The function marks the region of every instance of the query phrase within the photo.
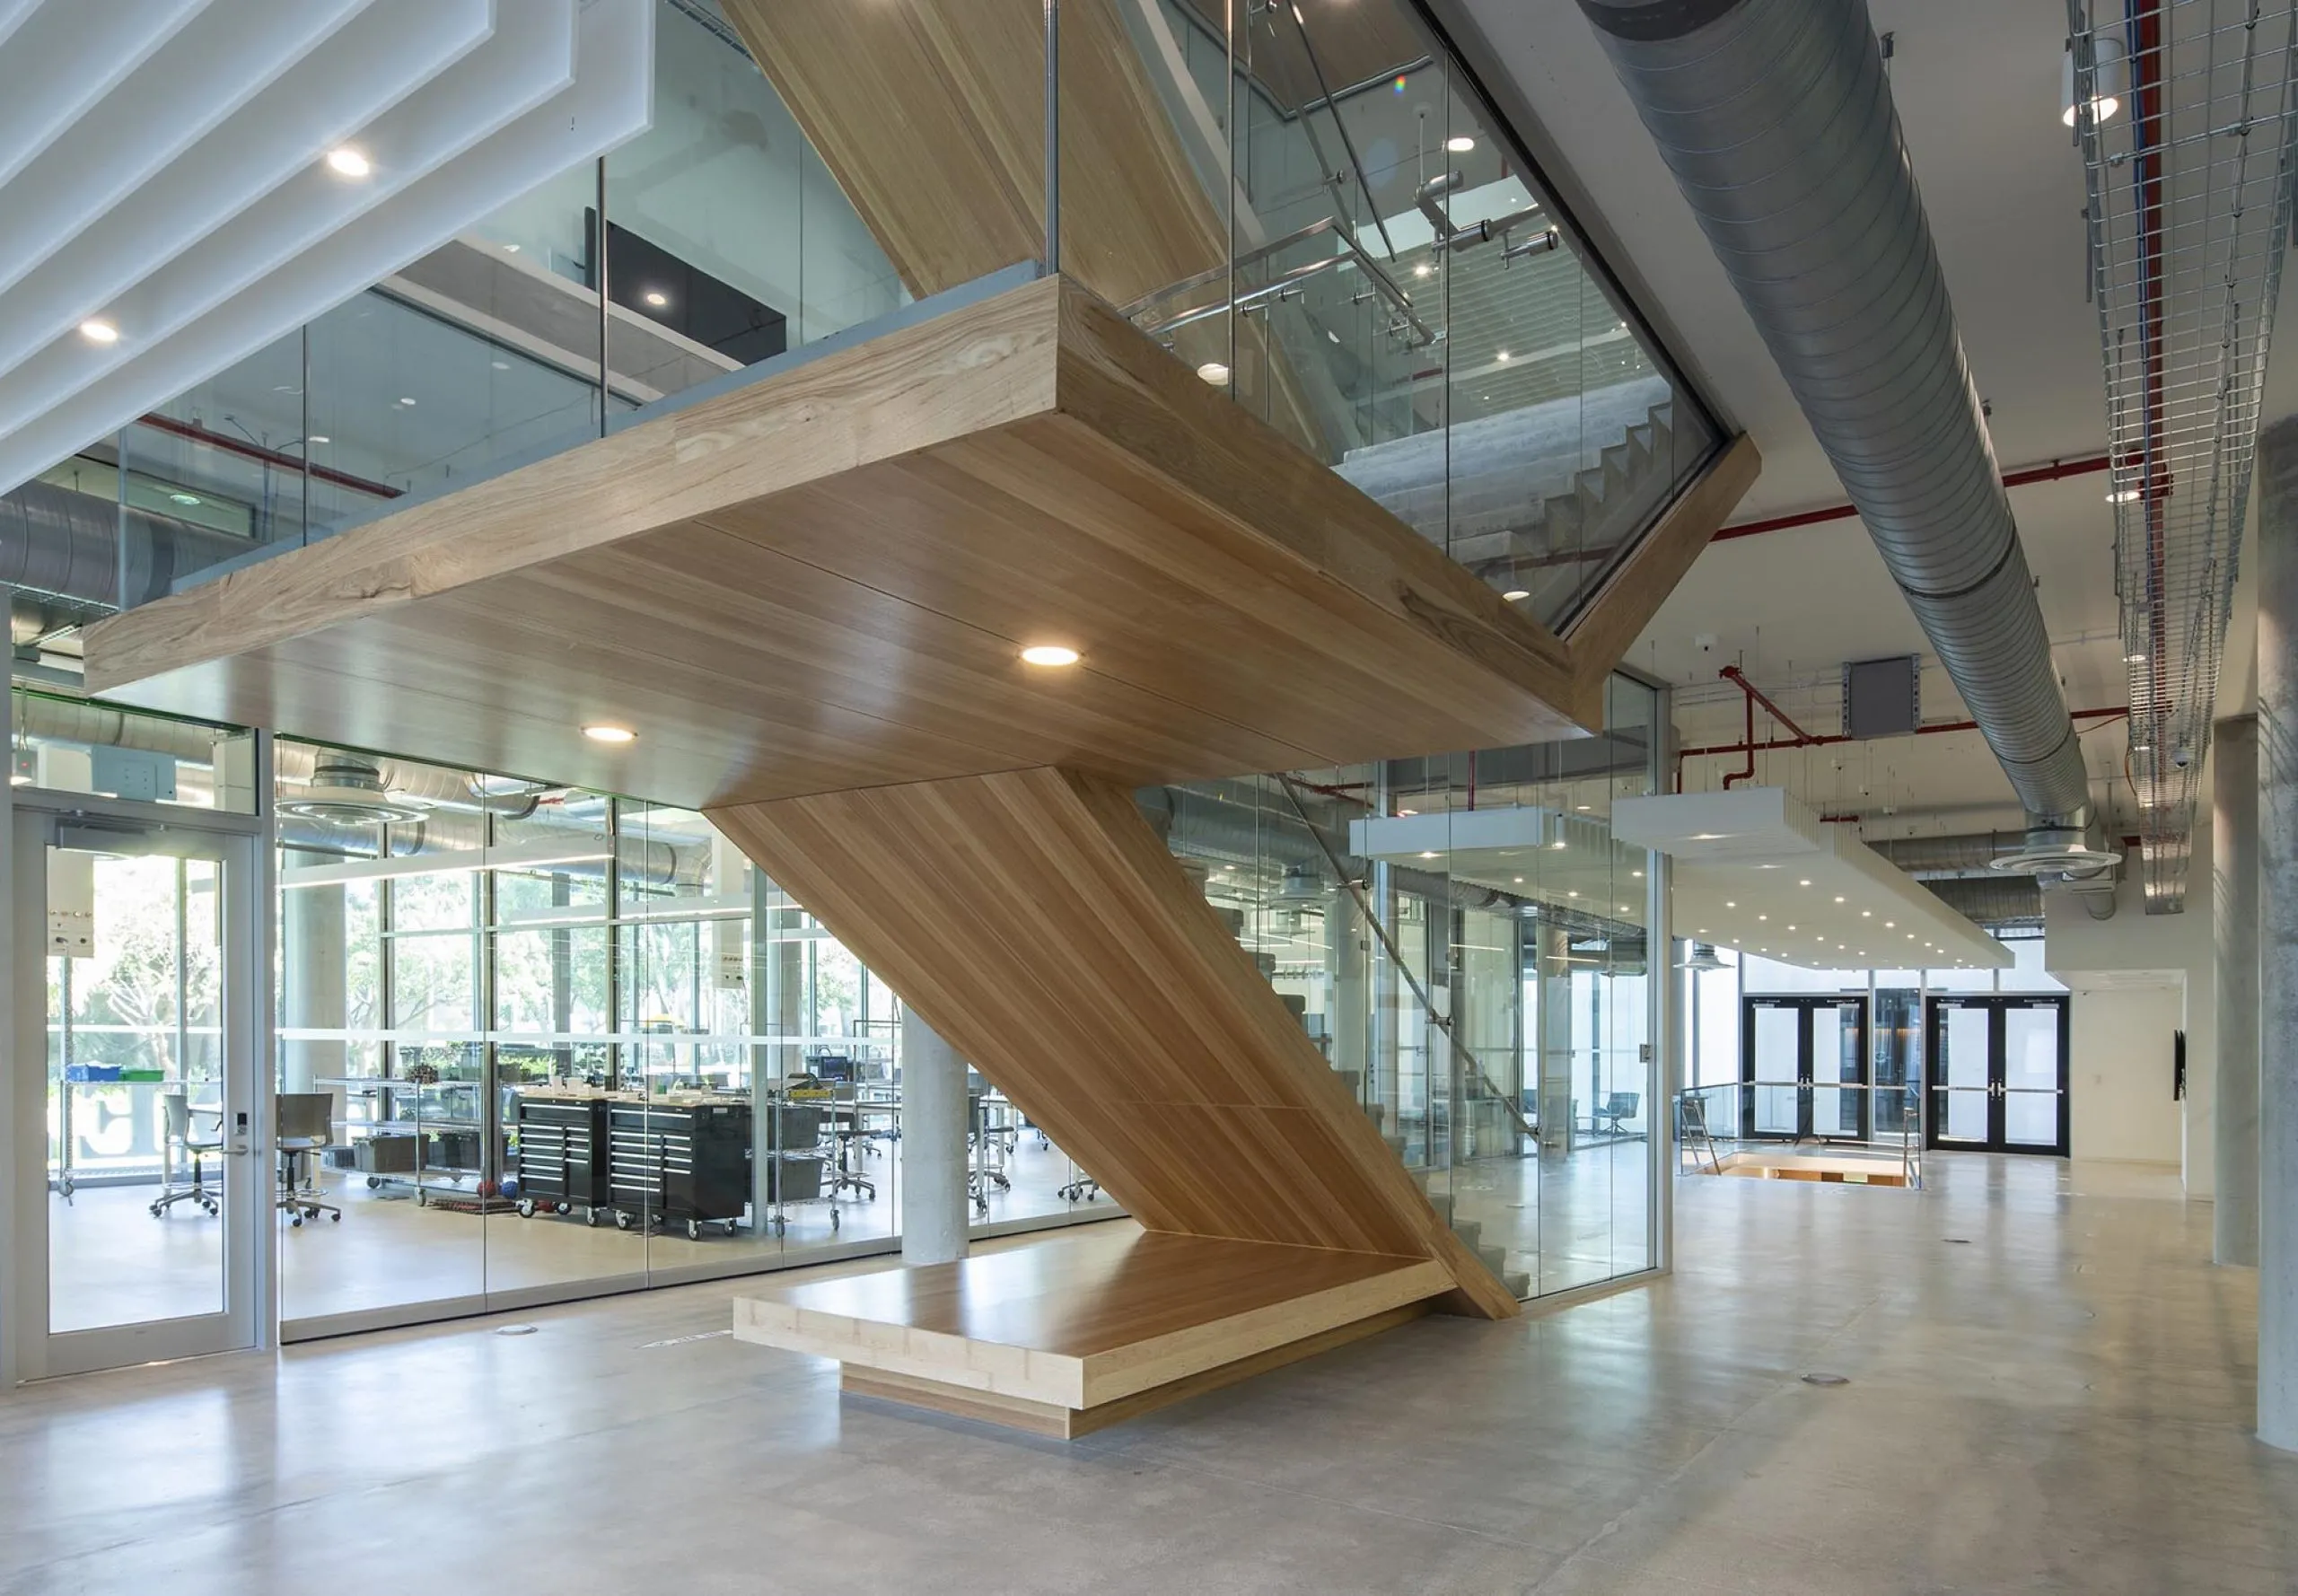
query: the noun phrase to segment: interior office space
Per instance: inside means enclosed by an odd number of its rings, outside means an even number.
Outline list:
[[[2285,1590],[2298,1573],[2285,1071],[2287,601],[2298,399],[2269,341],[2291,224],[2298,7],[2170,0],[2012,16],[1980,4],[1116,0],[187,0],[117,14],[40,0],[0,11],[0,75],[47,85],[0,134],[0,567],[11,609],[0,1156],[0,1447],[30,1461],[0,1493],[7,1589],[271,1588],[308,1574],[282,1547],[328,1544],[356,1587],[414,1521],[443,1567],[567,1541],[568,1479],[738,1478],[773,1494],[771,1526],[698,1489],[645,1490],[656,1550],[538,1551],[532,1580],[1140,1588]]]

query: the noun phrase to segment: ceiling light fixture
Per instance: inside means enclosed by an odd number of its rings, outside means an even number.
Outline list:
[[[1507,364],[1511,358],[1510,353],[1505,348],[1496,352],[1496,361],[1500,364]]]
[[[1197,376],[1210,385],[1220,386],[1227,384],[1231,377],[1231,368],[1220,361],[1207,361],[1196,367]]]
[[[329,435],[314,434],[310,435],[306,440],[309,444],[325,444],[331,443],[332,440]]]
[[[326,157],[326,164],[337,175],[348,179],[360,179],[368,176],[372,171],[372,162],[365,153],[352,145],[343,145],[329,151]]]
[[[83,338],[92,343],[110,346],[118,341],[120,335],[116,326],[110,321],[100,318],[92,318],[80,322],[78,329]]]
[[[198,496],[190,493],[179,491],[170,495],[171,501],[180,505],[193,506],[198,505],[202,502]]]
[[[1021,659],[1030,665],[1048,668],[1061,668],[1076,664],[1081,657],[1076,649],[1057,645],[1040,645],[1025,647],[1021,652]]]
[[[1504,601],[1513,602],[1522,601],[1530,596],[1528,590],[1513,589],[1503,592],[1502,596]]]
[[[1838,895],[1834,898],[1833,901],[1838,904],[1844,903],[1846,899],[1843,895]]]
[[[2127,60],[2122,41],[2103,31],[2091,37],[2093,64],[2091,98],[2087,103],[2094,123],[2101,124],[2113,118],[2120,110]],[[2072,47],[2063,51],[2059,118],[2064,127],[2074,127],[2077,119],[2077,68]]]
[[[399,406],[404,408],[415,408],[418,402],[412,397],[402,396],[396,401]]]
[[[635,742],[637,734],[629,728],[612,723],[601,723],[586,724],[582,727],[583,734],[589,740],[604,744],[621,745]]]
[[[1463,135],[1450,136],[1446,141],[1444,148],[1449,152],[1454,153],[1466,153],[1473,151],[1476,146],[1476,140],[1471,136]]]
[[[1424,859],[1434,859],[1439,856],[1434,850],[1424,850],[1418,856]]]
[[[2136,502],[2140,496],[2140,491],[2135,487],[2119,487],[2105,495],[2105,502],[2111,504],[2121,504]]]
[[[659,291],[650,290],[643,294],[644,302],[650,306],[659,308],[668,304],[668,296]]]
[[[1799,886],[1804,888],[1809,888],[1812,883],[1810,879],[1801,879],[1799,881]]]

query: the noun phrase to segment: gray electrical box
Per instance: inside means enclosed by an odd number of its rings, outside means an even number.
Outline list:
[[[1843,677],[1843,724],[1846,736],[1857,740],[1911,734],[1920,726],[1920,657],[1912,655],[1846,662]]]

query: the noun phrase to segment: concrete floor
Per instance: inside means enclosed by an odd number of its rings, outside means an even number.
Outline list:
[[[1680,1273],[1662,1282],[1504,1325],[1434,1318],[1065,1447],[837,1397],[829,1364],[734,1344],[724,1335],[734,1281],[524,1313],[536,1334],[503,1337],[485,1320],[55,1382],[0,1399],[0,1590],[13,1595],[478,1590],[742,1592],[1539,1592],[1544,1596],[1666,1592],[2287,1592],[2298,1588],[2298,1463],[2250,1439],[2254,1280],[2208,1266],[2210,1208],[2180,1201],[2174,1177],[2124,1168],[1962,1155],[1936,1159],[1926,1192],[1701,1178],[1679,1182]],[[1850,1378],[1828,1390],[1798,1381],[1817,1370]]]

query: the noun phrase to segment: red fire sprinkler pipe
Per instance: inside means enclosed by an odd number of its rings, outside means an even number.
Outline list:
[[[1756,775],[1754,712],[1759,704],[1792,735],[1793,741],[1773,746],[1804,746],[1818,741],[1806,732],[1746,678],[1741,669],[1735,665],[1724,667],[1718,675],[1740,687],[1745,696],[1746,726],[1744,745],[1748,754],[1745,769],[1727,775],[1723,785],[1728,790],[1738,781],[1753,779]]]

